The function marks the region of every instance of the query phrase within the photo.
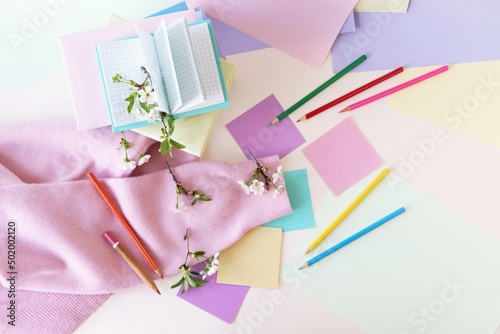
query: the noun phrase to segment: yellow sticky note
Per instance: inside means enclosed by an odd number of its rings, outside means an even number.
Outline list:
[[[236,243],[222,252],[219,257],[219,267],[217,277],[217,283],[240,285],[265,288],[278,288],[280,267],[282,240],[282,231],[280,228],[264,227],[256,227],[247,233]]]
[[[491,61],[455,64],[450,65],[450,70],[438,76],[392,95],[390,103],[390,108],[415,117],[441,128],[449,130],[496,148],[500,148],[500,114],[497,109],[500,104],[500,60]],[[402,82],[422,74],[433,67],[427,68],[413,68],[407,69],[398,77]]]

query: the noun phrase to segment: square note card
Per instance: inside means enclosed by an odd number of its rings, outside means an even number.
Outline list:
[[[106,42],[95,45],[112,123],[113,131],[122,131],[146,125],[152,119],[144,116],[151,114],[152,106],[156,104],[158,109],[171,115],[175,118],[183,118],[229,106],[227,93],[210,22],[201,21],[188,25],[186,19],[183,17],[166,26],[162,21],[153,35],[136,25],[137,37]],[[131,86],[122,81],[131,80],[141,85],[148,78],[155,95],[149,93],[146,87],[136,92],[130,91]],[[118,82],[111,79],[117,74],[124,78]],[[132,94],[137,94],[141,96],[140,102],[133,98]],[[142,109],[142,113],[135,112]]]
[[[241,285],[248,286],[266,288],[278,288],[282,242],[282,231],[280,228],[266,227],[256,227],[248,232],[236,243],[222,252],[221,253],[219,259],[220,260],[217,279],[217,283]]]
[[[275,155],[279,155],[280,159],[287,155],[305,142],[304,138],[293,123],[288,117],[273,126],[269,126],[270,122],[284,110],[274,95],[271,95],[226,125],[227,128],[246,156],[250,160],[252,158],[248,151],[249,148],[256,158],[260,158]]]
[[[293,211],[292,213],[262,225],[261,226],[282,228],[284,233],[285,232],[315,227],[315,221],[307,173],[307,169],[301,169],[299,170],[285,171],[284,176],[286,184],[286,189]]]
[[[309,145],[303,149],[303,152],[320,176],[332,192],[336,195],[340,194],[381,166],[382,162],[377,154],[351,118],[347,118]]]
[[[183,294],[181,293],[182,287],[178,291],[177,296],[220,319],[228,323],[232,323],[236,316],[247,294],[250,287],[237,285],[223,284],[216,283],[217,272],[213,275],[207,277],[205,285],[200,289],[189,289]],[[193,268],[198,271],[202,269],[203,266],[198,265]]]

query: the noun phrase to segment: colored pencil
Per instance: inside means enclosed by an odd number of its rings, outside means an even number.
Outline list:
[[[283,119],[310,100],[318,94],[350,71],[357,66],[367,59],[366,55],[363,55],[357,59],[332,77],[319,86],[311,92],[273,119],[269,125],[273,125],[277,123]]]
[[[313,117],[350,98],[355,96],[368,89],[404,71],[404,67],[400,67],[374,80],[369,82],[364,85],[345,94],[323,105],[306,114],[296,121],[299,122],[304,121]]]
[[[371,231],[387,222],[392,219],[405,212],[405,208],[403,206],[372,224],[361,230],[349,237],[335,245],[331,247],[314,257],[304,263],[299,269],[303,269],[311,266],[321,260],[325,258],[329,255],[342,248],[352,242],[358,239]]]
[[[420,76],[401,84],[382,92],[375,95],[362,100],[351,105],[339,112],[344,112],[351,111],[372,102],[384,97],[390,95],[415,84],[430,78],[443,72],[447,71],[450,68],[446,65]]]
[[[149,288],[161,295],[160,291],[155,283],[144,271],[120,244],[116,238],[115,238],[111,232],[108,231],[104,233],[104,237],[108,242],[126,262]]]
[[[324,230],[311,244],[307,250],[306,254],[313,250],[321,241],[325,239],[328,234],[351,212],[352,212],[357,205],[362,201],[389,172],[390,171],[386,168],[369,184],[367,188],[365,188],[347,208]]]
[[[89,171],[88,175],[98,191],[101,195],[123,227],[127,232],[148,262],[155,273],[162,278],[163,278],[158,266],[148,252],[126,219],[118,208],[111,199],[93,173]]]

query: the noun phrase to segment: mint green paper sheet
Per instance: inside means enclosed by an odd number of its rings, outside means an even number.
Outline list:
[[[307,173],[307,169],[299,169],[301,170],[285,171],[284,174],[287,192],[293,212],[288,215],[262,225],[262,226],[282,228],[283,232],[293,231],[315,227],[315,221],[311,198]]]
[[[459,333],[493,333],[500,322],[500,269],[498,260],[500,256],[500,244],[497,239],[465,220],[393,174],[389,174],[355,210],[349,214],[313,252],[304,257],[304,252],[312,241],[352,200],[373,178],[373,174],[339,197],[328,196],[316,215],[317,228],[306,231],[284,266],[281,275],[284,281],[300,289],[367,333],[426,334]],[[308,268],[297,270],[306,260],[367,226],[400,206],[404,206],[408,211]]]

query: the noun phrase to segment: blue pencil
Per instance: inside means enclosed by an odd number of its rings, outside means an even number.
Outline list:
[[[338,250],[359,238],[378,227],[399,215],[405,212],[405,208],[403,206],[372,224],[361,230],[344,240],[324,251],[316,256],[305,262],[302,266],[298,268],[299,270],[305,268],[312,266],[312,265]]]

